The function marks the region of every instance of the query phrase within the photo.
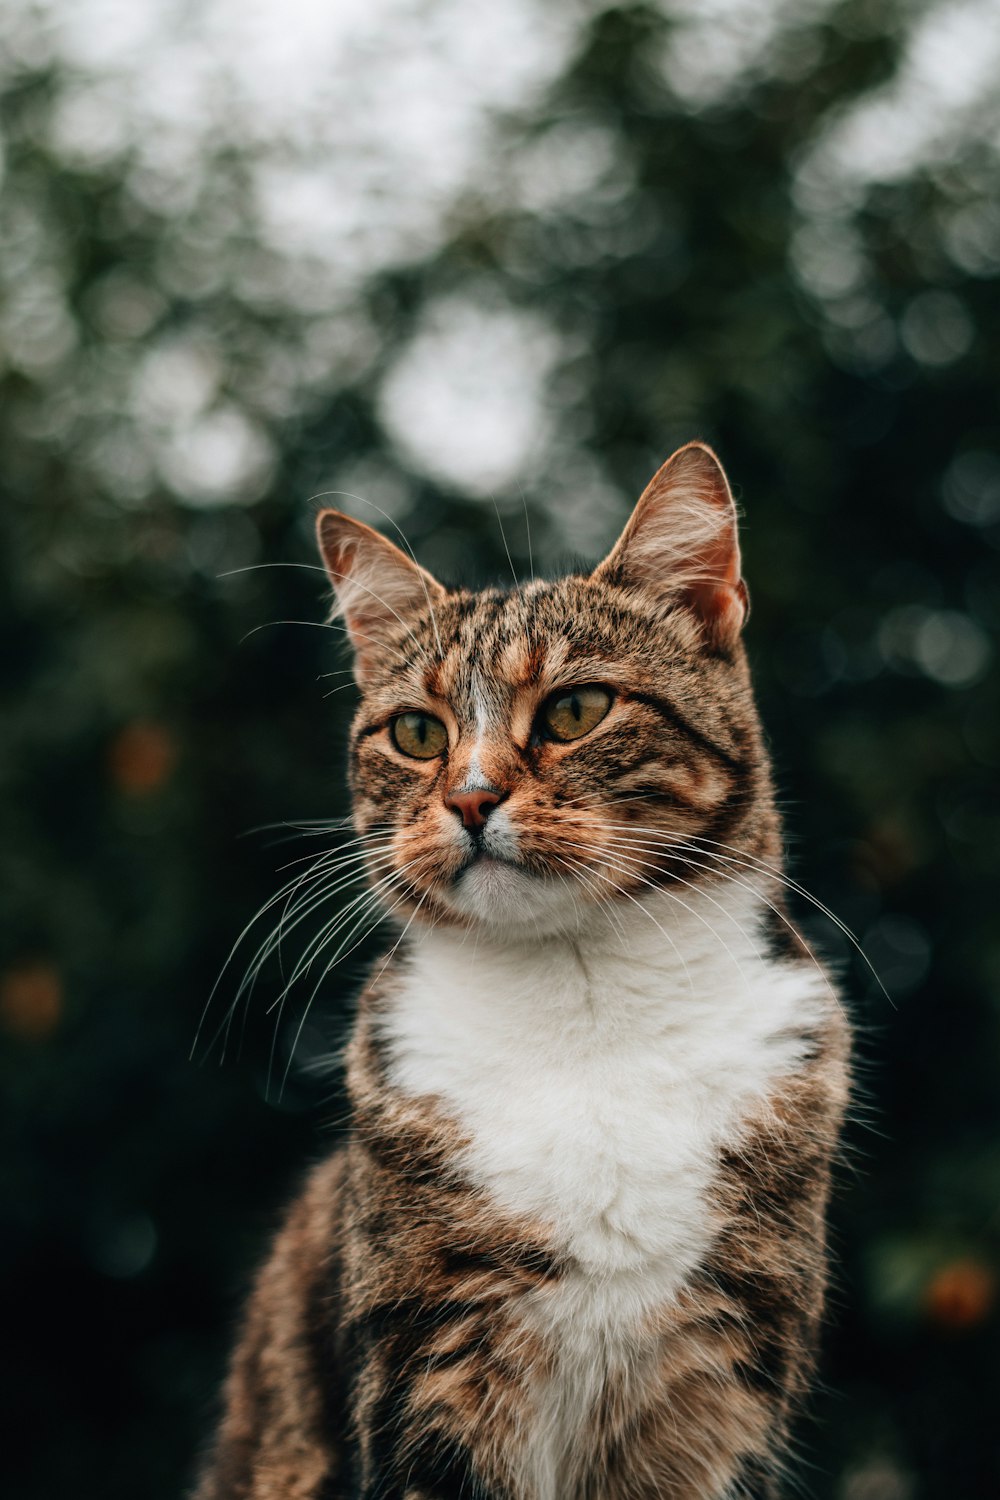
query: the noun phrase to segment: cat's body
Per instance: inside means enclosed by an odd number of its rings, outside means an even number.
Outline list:
[[[503,594],[448,593],[356,522],[329,520],[323,547],[356,648],[362,696],[351,765],[360,838],[370,837],[408,927],[363,997],[347,1068],[353,1115],[347,1145],[313,1174],[259,1280],[229,1381],[227,1410],[198,1500],[724,1500],[776,1494],[791,1413],[807,1376],[822,1304],[828,1167],[845,1101],[846,1030],[828,980],[784,917],[777,818],[738,632],[745,604],[725,483],[709,450],[692,446],[661,471],[615,551],[595,574]]]

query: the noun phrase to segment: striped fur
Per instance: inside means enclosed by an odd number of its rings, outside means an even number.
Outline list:
[[[659,472],[610,557],[592,574],[478,594],[443,588],[376,533],[331,511],[320,517],[320,542],[354,646],[362,696],[350,747],[356,825],[404,936],[363,995],[347,1062],[352,1121],[346,1144],[311,1175],[256,1283],[228,1381],[224,1416],[196,1500],[733,1500],[779,1494],[791,1422],[808,1380],[822,1307],[830,1162],[846,1100],[846,1027],[828,979],[789,925],[782,901],[780,833],[739,631],[746,611],[731,497],[714,454],[691,444]],[[608,713],[581,738],[561,742],[545,732],[547,699],[591,683],[609,693]],[[418,760],[396,748],[391,722],[401,713],[435,716],[447,731],[443,753]]]

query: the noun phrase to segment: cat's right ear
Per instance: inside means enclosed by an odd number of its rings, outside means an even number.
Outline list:
[[[645,489],[614,549],[595,571],[594,577],[624,587],[637,587],[669,608],[682,604],[699,621],[704,637],[711,645],[725,649],[735,644],[749,611],[748,592],[741,573],[736,510],[724,469],[712,449],[702,442],[692,442],[679,449],[660,468]]]
[[[408,630],[414,615],[424,612],[446,597],[441,585],[401,550],[369,526],[335,510],[323,510],[317,517],[316,532],[320,553],[335,592],[335,615],[343,618],[355,655],[355,679],[363,689],[390,649],[388,643],[391,637],[397,650],[399,636]]]

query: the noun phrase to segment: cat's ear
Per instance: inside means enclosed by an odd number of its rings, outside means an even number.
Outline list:
[[[656,473],[641,496],[618,542],[593,576],[622,587],[639,587],[660,597],[665,606],[681,604],[695,613],[711,645],[725,647],[735,643],[749,610],[749,598],[741,573],[735,504],[722,466],[710,447],[695,441],[677,450]]]
[[[319,550],[336,595],[335,614],[342,616],[355,653],[355,678],[363,688],[380,660],[385,660],[388,639],[392,636],[398,650],[399,635],[411,627],[414,616],[425,612],[446,596],[441,585],[401,550],[369,526],[334,510],[323,510],[317,517],[316,530]]]

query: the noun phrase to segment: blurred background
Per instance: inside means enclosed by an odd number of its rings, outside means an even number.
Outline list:
[[[820,1390],[801,1432],[800,1493],[818,1500],[974,1500],[999,1494],[1000,982],[997,640],[1000,617],[1000,14],[992,0],[670,0],[610,7],[597,0],[0,0],[3,194],[0,248],[0,777],[2,781],[0,1012],[5,1139],[0,1167],[6,1493],[21,1500],[167,1500],[190,1482],[248,1276],[304,1166],[330,1147],[341,1114],[336,1080],[316,1064],[337,1047],[376,932],[319,987],[296,985],[279,1017],[276,965],[224,1026],[253,943],[224,975],[190,1061],[201,1013],[237,935],[316,844],[251,829],[344,813],[343,747],[353,701],[339,635],[321,628],[326,598],[310,539],[314,496],[334,490],[363,519],[401,525],[423,562],[449,580],[509,578],[501,524],[517,571],[542,570],[603,553],[658,462],[694,435],[718,445],[745,511],[744,549],[754,608],[747,636],[789,823],[791,873],[856,931],[891,1003],[834,927],[803,900],[796,909],[811,938],[842,967],[861,1035],[861,1096],[833,1212],[838,1272]]]

